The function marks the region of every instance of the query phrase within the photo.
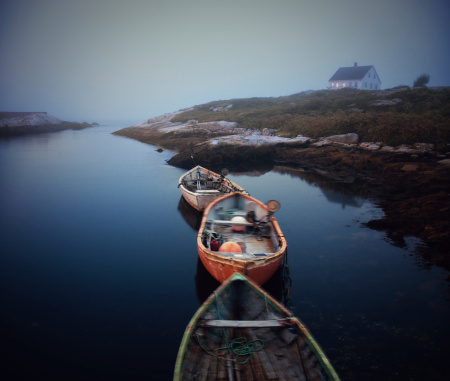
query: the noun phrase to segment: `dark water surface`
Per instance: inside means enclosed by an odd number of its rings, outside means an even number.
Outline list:
[[[173,154],[167,151],[158,154],[156,147],[109,134],[124,125],[111,126],[0,140],[1,338],[5,380],[170,380],[184,329],[202,301],[213,291],[217,284],[199,263],[196,248],[196,231],[199,216],[184,204],[177,186],[178,179],[184,171],[164,164]],[[380,212],[367,199],[350,193],[352,185],[335,187],[301,172],[280,168],[264,173],[229,174],[231,178],[263,202],[276,198],[282,206],[276,215],[288,243],[288,259],[291,281],[289,305],[310,330],[327,354],[343,380],[447,380],[450,369],[450,300],[444,271],[424,266],[413,253],[414,239],[407,250],[391,246],[383,234],[360,226]],[[284,295],[282,276],[278,275],[265,287],[279,299]]]

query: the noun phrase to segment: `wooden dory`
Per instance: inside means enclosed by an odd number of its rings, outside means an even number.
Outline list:
[[[279,204],[275,201],[270,201],[267,206],[256,199],[241,193],[231,193],[211,202],[204,212],[197,239],[197,246],[200,259],[210,274],[220,282],[224,281],[236,272],[244,274],[260,285],[269,280],[279,267],[283,260],[287,247],[285,238],[272,212],[278,210]],[[234,246],[229,249],[224,248],[227,246]]]
[[[191,206],[200,211],[203,211],[209,203],[225,194],[233,192],[240,192],[247,193],[243,188],[225,177],[228,172],[225,169],[223,175],[218,174],[200,166],[196,166],[181,176],[179,180],[179,184],[182,194],[185,199]]]
[[[225,282],[202,304],[189,323],[184,334],[177,357],[174,374],[174,381],[206,380],[241,381],[282,380],[340,380],[325,354],[303,323],[256,284],[241,274],[236,273]]]

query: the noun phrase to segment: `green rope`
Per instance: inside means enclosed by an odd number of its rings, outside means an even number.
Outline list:
[[[265,340],[260,339],[256,339],[251,341],[247,341],[246,337],[240,337],[234,339],[230,341],[227,338],[226,343],[226,347],[216,349],[216,351],[224,350],[228,350],[229,353],[236,355],[238,358],[247,357],[241,361],[237,360],[235,361],[239,364],[246,364],[252,357],[254,352],[260,351],[264,348],[265,344]]]
[[[240,361],[236,360],[237,364],[245,364],[250,361],[252,357],[254,352],[260,351],[264,348],[265,344],[265,340],[261,339],[257,339],[249,341],[244,337],[239,337],[229,341],[228,332],[222,328],[222,333],[225,339],[226,346],[221,348],[215,349],[215,352],[223,350],[228,350],[229,353],[237,356],[237,358],[246,357],[246,358]],[[218,296],[215,290],[214,291],[217,309],[218,318],[222,318],[221,314],[219,310]]]

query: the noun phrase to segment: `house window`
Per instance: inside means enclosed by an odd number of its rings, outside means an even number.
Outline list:
[[[354,86],[356,89],[357,85],[357,82],[354,82]]]
[[[370,72],[368,75],[369,79],[371,76]]]
[[[364,83],[364,88],[367,88],[367,82]]]
[[[370,89],[372,89],[372,83],[370,83]]]
[[[334,82],[332,82],[331,85],[331,87],[334,87]]]

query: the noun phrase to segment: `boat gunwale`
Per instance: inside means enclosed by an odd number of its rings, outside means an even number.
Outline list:
[[[212,176],[220,178],[221,176],[222,175],[218,174],[199,165],[197,165],[181,175],[179,179],[179,187],[186,191],[188,193],[196,197],[201,194],[198,193],[194,191],[194,192],[185,187],[183,183],[183,179],[190,173],[194,172],[194,170],[200,169],[204,171],[208,174],[211,174]],[[246,190],[236,183],[229,179],[225,177],[224,177],[232,186],[238,190],[238,192],[237,193],[242,192],[246,192]],[[229,192],[231,193],[235,193],[237,192]]]
[[[300,332],[306,343],[331,381],[340,381],[340,379],[324,351],[301,320],[268,293],[261,288],[258,284],[242,274],[236,272],[220,285],[201,305],[189,322],[183,335],[177,356],[174,373],[174,381],[180,381],[182,367],[188,344],[197,325],[199,318],[224,291],[234,281],[240,280],[246,282],[251,289],[265,299],[273,308],[282,313],[293,322]]]
[[[277,220],[273,214],[270,214],[270,220],[275,230],[277,236],[281,242],[280,248],[276,252],[267,254],[263,257],[258,257],[243,259],[222,254],[217,251],[213,251],[204,246],[202,240],[202,236],[206,225],[208,214],[212,207],[225,199],[238,195],[255,202],[262,207],[269,213],[268,207],[259,200],[248,195],[237,192],[232,192],[234,193],[227,194],[216,199],[205,208],[199,230],[197,236],[197,244],[199,249],[206,255],[228,264],[231,262],[236,263],[242,263],[246,269],[249,264],[259,264],[262,262],[270,263],[279,260],[279,256],[284,256],[287,248],[287,242]]]

